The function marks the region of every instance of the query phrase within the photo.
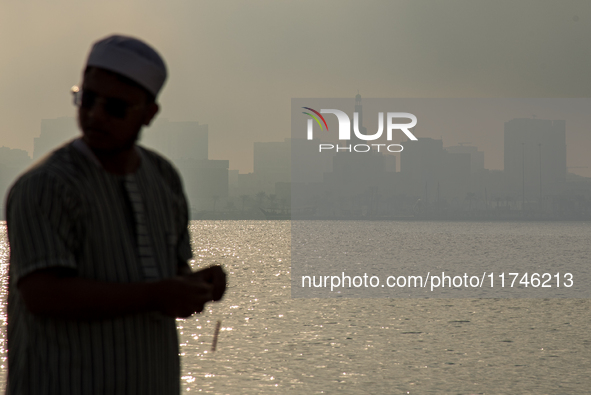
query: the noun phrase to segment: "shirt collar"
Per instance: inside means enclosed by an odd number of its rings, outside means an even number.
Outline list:
[[[99,168],[103,169],[102,165],[96,156],[89,147],[83,140],[81,137],[76,139],[72,142],[72,146],[75,148],[95,164]],[[143,154],[141,150],[136,146],[134,147],[140,158],[141,162],[140,163],[140,167],[142,166],[141,164],[144,160]]]

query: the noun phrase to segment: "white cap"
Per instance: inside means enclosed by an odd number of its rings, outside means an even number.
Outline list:
[[[145,88],[156,97],[163,85],[167,75],[166,66],[161,56],[151,47],[147,44],[135,38],[117,35],[113,35],[96,42],[91,49],[87,62],[87,66],[92,66],[102,68],[122,75],[136,82]]]

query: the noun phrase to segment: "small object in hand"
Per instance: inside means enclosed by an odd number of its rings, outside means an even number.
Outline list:
[[[215,265],[193,272],[190,276],[191,278],[198,279],[213,285],[213,301],[217,301],[221,300],[225,292],[226,288],[226,274],[220,265]]]
[[[220,332],[221,325],[221,321],[219,320],[218,319],[214,333],[213,339],[211,352],[213,352],[216,350],[219,332]]]

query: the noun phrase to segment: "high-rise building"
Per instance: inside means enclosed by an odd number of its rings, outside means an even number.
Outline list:
[[[144,129],[140,139],[142,145],[154,149],[173,161],[193,159],[198,160],[204,160],[208,159],[208,124],[201,125],[197,122],[172,122],[165,118],[163,119],[156,119],[150,127]]]
[[[142,131],[141,144],[155,150],[171,160],[178,168],[183,179],[185,192],[188,198],[193,213],[204,210],[209,211],[222,208],[229,194],[229,160],[209,160],[208,155],[208,125],[192,121],[186,122],[174,122],[165,118],[156,120],[152,125]]]
[[[394,155],[387,155],[374,149],[370,149],[368,142],[357,137],[354,129],[357,125],[359,133],[366,135],[367,130],[363,123],[363,108],[361,95],[357,94],[355,98],[354,115],[351,127],[351,137],[348,149],[340,147],[332,158],[332,173],[326,173],[324,178],[334,193],[349,194],[358,193],[372,187],[378,187],[389,190],[393,187],[392,176],[396,171]],[[367,152],[356,151],[355,146],[367,146]],[[354,121],[357,116],[357,122]]]
[[[407,193],[420,197],[428,202],[434,201],[438,198],[464,198],[469,188],[470,168],[471,157],[469,153],[449,153],[443,149],[443,141],[430,138],[419,138],[415,141],[408,140],[401,143],[404,148],[400,155],[401,165],[401,173]]]
[[[519,196],[525,191],[524,200],[537,200],[545,194],[551,194],[557,191],[565,180],[567,171],[566,158],[566,122],[562,120],[547,120],[531,118],[518,118],[505,122],[504,139],[504,169],[507,186],[511,192]]]
[[[471,173],[477,173],[484,170],[484,151],[479,151],[477,147],[464,145],[461,143],[457,146],[446,147],[445,150],[450,153],[459,154],[459,153],[470,154],[470,167]]]
[[[363,113],[362,98],[359,92],[355,97],[355,113],[357,113],[358,118],[358,122],[359,132],[364,135],[367,134],[367,129],[363,125]],[[355,124],[353,117],[351,124],[351,138],[349,146],[354,146],[358,144],[364,144],[367,142],[357,137],[354,130]]]
[[[267,193],[275,193],[276,183],[286,183],[295,182],[299,183],[322,182],[324,173],[331,170],[333,153],[318,153],[319,139],[311,140],[286,138],[283,142],[255,142],[253,156],[254,178],[261,189]]]
[[[430,138],[419,138],[415,141],[408,140],[402,142],[403,149],[400,155],[400,171],[406,186],[408,193],[420,196],[424,198],[428,198],[436,193],[437,183],[440,181],[443,161],[443,141]]]
[[[291,178],[291,139],[286,139],[282,142],[255,142],[253,153],[253,171],[256,176],[274,187],[274,182],[290,182]]]
[[[223,202],[229,196],[229,160],[210,160],[186,159],[173,162],[178,168],[184,183],[184,189],[190,204],[192,211],[199,211],[203,210],[210,211],[217,200],[222,199],[219,203]]]

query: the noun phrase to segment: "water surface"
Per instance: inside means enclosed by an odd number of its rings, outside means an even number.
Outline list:
[[[292,299],[290,287],[290,221],[192,221],[191,228],[195,257],[193,268],[203,267],[214,262],[223,264],[231,276],[226,298],[201,315],[178,321],[181,344],[183,392],[221,394],[300,394],[323,393],[354,394],[490,394],[494,393],[571,394],[591,393],[591,335],[589,329],[591,314],[590,299]],[[6,284],[8,250],[4,225],[0,224],[0,273],[2,281]],[[217,352],[210,352],[215,324],[219,319],[222,323]],[[534,240],[539,231],[534,227],[523,235]],[[498,233],[512,223],[496,223]],[[1,347],[5,359],[5,334],[3,330]],[[3,358],[1,371],[4,384],[6,363]]]

